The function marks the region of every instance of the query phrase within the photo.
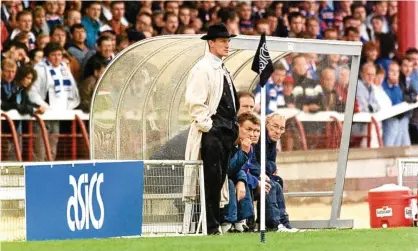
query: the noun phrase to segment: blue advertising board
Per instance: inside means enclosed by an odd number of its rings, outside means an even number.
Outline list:
[[[41,240],[87,238],[99,238],[141,235],[142,225],[143,183],[143,161],[122,161],[120,162],[100,162],[90,163],[39,165],[25,166],[26,212],[26,226],[27,240]]]

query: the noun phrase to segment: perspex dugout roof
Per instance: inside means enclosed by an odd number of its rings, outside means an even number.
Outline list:
[[[195,63],[204,56],[207,49],[207,42],[200,39],[201,35],[175,35],[173,36],[160,36],[138,42],[125,49],[112,61],[99,81],[94,94],[90,116],[91,157],[97,159],[147,159],[151,153],[188,125],[189,119],[184,103],[184,97],[188,73]],[[334,54],[353,56],[359,56],[361,52],[361,43],[336,41],[267,37],[267,45],[273,62],[292,52],[299,53]],[[259,42],[259,36],[239,36],[231,40],[230,53],[228,57],[224,59],[225,64],[233,77],[237,90],[252,90],[257,83],[258,77],[251,69],[252,61]],[[357,76],[358,70],[358,63],[354,57],[351,66],[351,73]],[[350,85],[356,82],[356,77]],[[350,106],[347,102],[347,111]]]

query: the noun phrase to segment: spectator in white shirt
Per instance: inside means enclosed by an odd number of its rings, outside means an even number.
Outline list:
[[[382,85],[385,78],[385,71],[383,67],[378,65],[377,69],[376,76],[373,87],[377,102],[379,105],[381,110],[392,106],[392,103],[389,97],[383,88]]]
[[[380,111],[380,106],[376,96],[375,88],[373,88],[376,75],[376,66],[372,63],[368,62],[363,65],[361,71],[361,80],[358,81],[356,97],[359,107],[360,112],[367,112],[374,113]],[[364,123],[353,123],[352,130],[352,134],[361,135],[366,135],[366,127]],[[365,147],[367,141],[363,138],[361,145]],[[373,136],[372,134],[368,136]]]
[[[80,102],[80,98],[76,83],[68,67],[62,62],[64,49],[57,43],[51,42],[45,47],[44,52],[46,59],[35,66],[38,78],[32,87],[29,92],[29,97],[32,102],[38,105],[47,107],[51,111],[59,112],[76,109]],[[59,121],[48,121],[46,124],[49,135],[49,140],[51,148],[51,152],[53,160],[55,159],[58,142],[57,134],[60,133],[60,126]],[[45,161],[45,150],[41,136],[35,139],[34,156],[34,161]],[[40,135],[40,129],[37,125],[34,130]]]
[[[383,67],[382,66],[378,66],[377,68],[376,75],[374,83],[373,88],[375,94],[376,100],[381,110],[382,109],[388,108],[392,106],[392,102],[384,89],[383,90],[382,84],[384,80],[385,76],[385,71]],[[375,130],[372,130],[371,139],[371,147],[379,147],[377,134],[376,134]],[[382,122],[379,122],[378,125],[380,132],[383,132]]]

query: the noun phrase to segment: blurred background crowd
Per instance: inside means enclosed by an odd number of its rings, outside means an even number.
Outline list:
[[[269,36],[314,39],[355,41],[362,42],[363,46],[356,102],[355,112],[369,112],[374,113],[403,102],[413,103],[417,101],[418,82],[418,49],[413,47],[407,49],[405,53],[399,51],[397,37],[400,20],[397,1],[211,1],[16,1],[1,2],[1,110],[17,109],[21,114],[41,114],[51,107],[64,110],[79,109],[88,112],[96,83],[109,62],[126,47],[140,40],[161,35],[186,34],[204,34],[211,24],[223,22],[232,34],[257,35],[264,33]],[[351,58],[339,55],[291,54],[274,63],[275,70],[268,84],[268,112],[283,108],[298,108],[308,113],[323,111],[333,111],[344,112],[350,71]],[[383,135],[384,146],[405,146],[418,142],[418,111],[414,110],[390,119],[380,125]],[[320,123],[310,122],[303,124],[307,134],[313,135],[309,148],[325,148],[323,144],[316,144],[315,135],[323,135],[325,126]],[[289,121],[290,129],[282,145],[284,150],[293,150],[301,148],[294,139],[298,133],[293,122]],[[70,130],[64,125],[51,122],[48,126],[48,133]],[[366,129],[363,124],[353,125],[353,134],[362,135]],[[33,159],[41,161],[46,153],[35,151]],[[364,145],[362,136],[357,140],[353,136],[352,145]],[[23,122],[16,126],[21,133],[26,128]],[[259,101],[259,89],[254,91],[257,105]],[[8,126],[4,124],[1,133],[8,133]],[[48,81],[53,81],[54,88],[48,90]],[[57,140],[52,140],[52,148],[56,148]],[[256,110],[261,110],[258,104]]]

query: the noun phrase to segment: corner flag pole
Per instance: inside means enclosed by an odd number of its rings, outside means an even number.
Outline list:
[[[265,241],[265,198],[266,192],[265,194],[266,176],[266,87],[262,86],[261,89],[261,146],[260,167],[261,185],[260,204],[261,202],[260,209],[260,240],[263,244]]]
[[[260,143],[261,147],[260,160],[260,184],[261,188],[260,201],[260,240],[263,244],[265,241],[265,199],[266,193],[265,189],[266,181],[266,90],[265,85],[273,72],[273,64],[268,52],[265,34],[264,32],[261,36],[259,45],[256,52],[251,69],[258,74],[260,78],[261,96],[261,136]]]

